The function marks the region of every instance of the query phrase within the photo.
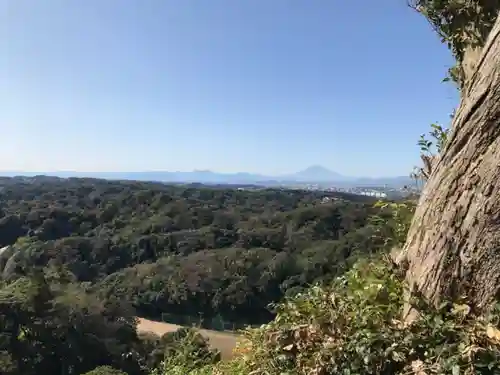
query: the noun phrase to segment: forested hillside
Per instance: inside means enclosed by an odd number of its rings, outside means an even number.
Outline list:
[[[370,198],[352,195],[330,194],[331,200],[323,200],[325,193],[304,191],[270,190],[249,191],[238,189],[162,185],[154,183],[37,177],[23,180],[4,179],[0,199],[0,246],[5,247],[0,257],[0,266],[4,280],[10,280],[36,267],[65,272],[67,277],[106,298],[130,302],[137,310],[138,315],[160,319],[162,315],[176,323],[200,322],[211,328],[215,317],[228,322],[234,326],[267,322],[273,317],[267,305],[310,284],[331,279],[355,261],[359,255],[375,252],[382,244],[368,223],[375,210]]]
[[[376,252],[386,245],[380,224],[393,216],[393,210],[374,206],[371,198],[345,194],[282,190],[248,190],[194,186],[171,186],[155,183],[85,179],[60,179],[40,176],[33,178],[2,179],[0,195],[0,269],[2,280],[0,299],[0,366],[6,374],[36,374],[46,371],[53,373],[81,374],[99,366],[111,366],[131,374],[146,374],[178,348],[196,363],[197,356],[206,363],[219,358],[195,332],[183,331],[160,338],[138,335],[136,316],[168,320],[173,323],[196,324],[215,329],[233,328],[269,322],[275,315],[270,305],[315,283],[329,281],[341,274],[359,258]]]

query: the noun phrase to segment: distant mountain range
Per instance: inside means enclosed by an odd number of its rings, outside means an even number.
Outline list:
[[[197,170],[189,172],[149,171],[127,172],[77,172],[69,171],[47,172],[9,171],[0,172],[0,176],[34,176],[38,175],[55,176],[64,178],[73,177],[87,177],[108,179],[150,181],[178,183],[230,184],[238,184],[275,185],[301,183],[333,184],[338,187],[361,186],[380,186],[387,185],[393,187],[400,187],[412,183],[411,179],[405,176],[372,178],[364,177],[350,177],[342,175],[319,165],[315,165],[298,172],[292,174],[276,176],[268,176],[243,172],[239,173],[220,173],[207,170]]]

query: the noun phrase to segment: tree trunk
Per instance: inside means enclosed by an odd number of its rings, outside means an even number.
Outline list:
[[[437,305],[444,300],[466,296],[474,310],[480,311],[488,307],[490,302],[499,295],[500,285],[500,16],[476,62],[469,61],[469,66],[474,66],[474,71],[469,73],[461,93],[462,99],[453,121],[452,130],[446,145],[435,165],[420,199],[403,251],[404,260],[407,267],[406,278],[410,287],[410,293],[421,293],[430,303]],[[411,322],[416,312],[408,305],[405,311],[405,319]]]

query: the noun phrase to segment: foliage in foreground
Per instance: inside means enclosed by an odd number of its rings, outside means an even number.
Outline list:
[[[164,356],[165,360],[162,365],[162,372],[157,371],[152,374],[159,375],[162,373],[174,375],[184,375],[198,371],[201,367],[207,370],[221,359],[220,352],[209,348],[208,340],[195,330],[191,328],[182,328],[174,332],[166,335],[162,338],[164,350]]]
[[[462,64],[467,50],[471,48],[476,48],[484,45],[488,36],[496,20],[500,6],[498,1],[494,0],[409,0],[409,4],[419,12],[426,17],[429,22],[440,37],[443,43],[446,43],[452,52],[458,64],[449,70],[449,79],[453,80],[461,87],[464,83],[464,74]]]
[[[416,374],[420,375],[441,374],[500,374],[500,332],[499,327],[500,313],[496,309],[488,316],[473,316],[466,303],[447,304],[435,309],[420,304],[419,308],[422,313],[419,319],[410,325],[404,325],[400,320],[404,291],[401,275],[386,261],[366,262],[359,263],[344,276],[339,278],[328,288],[314,287],[305,293],[286,300],[277,307],[278,313],[274,321],[257,329],[245,331],[247,341],[235,351],[235,357],[231,362],[201,368],[190,372],[180,366],[166,368],[164,374],[263,374],[316,375],[337,374]]]

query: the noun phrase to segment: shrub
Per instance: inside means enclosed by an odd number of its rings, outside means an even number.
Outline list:
[[[182,328],[174,332],[165,334],[161,339],[165,352],[165,359],[162,366],[161,374],[170,374],[174,375],[178,373],[183,375],[190,374],[209,374],[207,366],[212,365],[220,361],[220,352],[209,348],[208,341],[198,332],[194,329],[190,328]]]
[[[234,360],[193,368],[187,359],[170,362],[159,375],[210,375],[265,375],[276,374],[299,375],[366,375],[370,374],[391,375],[430,375],[434,374],[467,375],[500,375],[500,309],[494,308],[488,316],[474,316],[465,300],[444,304],[438,308],[427,306],[420,300],[412,301],[420,312],[420,317],[411,324],[404,324],[400,319],[403,306],[404,287],[403,276],[388,260],[358,262],[351,270],[327,287],[314,286],[305,293],[287,299],[276,306],[277,314],[275,320],[256,329],[249,329],[244,332],[245,340],[236,348]]]
[[[404,284],[401,278],[388,262],[380,261],[375,263],[361,262],[327,288],[313,287],[306,293],[284,301],[279,305],[276,319],[258,329],[247,331],[248,344],[237,349],[237,355],[232,365],[239,365],[240,374],[345,374],[416,374],[420,375],[441,374],[500,374],[500,332],[498,328],[500,314],[495,309],[489,317],[473,316],[466,304],[446,304],[437,309],[420,305],[421,317],[411,325],[405,325],[400,320],[403,303]]]
[[[416,207],[416,202],[409,200],[402,202],[391,202],[379,201],[373,206],[380,210],[378,214],[370,217],[370,223],[375,229],[375,236],[379,237],[386,249],[390,249],[394,247],[400,247],[404,245],[406,238]]]

